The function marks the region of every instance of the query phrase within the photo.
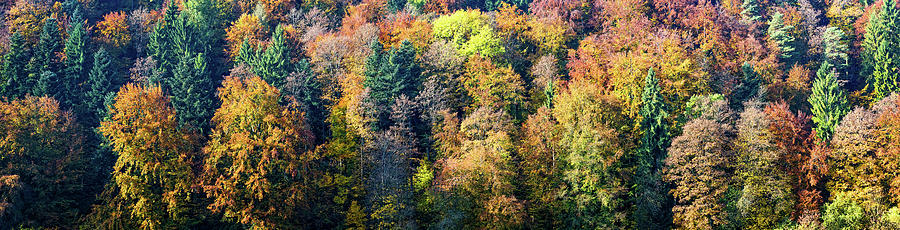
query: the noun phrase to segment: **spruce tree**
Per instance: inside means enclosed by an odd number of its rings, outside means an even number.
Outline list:
[[[835,128],[841,120],[849,111],[849,107],[847,99],[838,83],[835,68],[827,61],[822,63],[819,71],[817,71],[817,77],[814,81],[811,94],[808,100],[811,106],[810,109],[812,113],[812,121],[816,124],[815,129],[817,138],[824,143],[828,143],[833,133]]]
[[[828,26],[823,34],[823,40],[822,44],[823,48],[824,62],[828,62],[835,67],[837,73],[841,74],[845,73],[849,60],[848,51],[849,53],[849,48],[845,41],[846,37],[843,31],[836,27]]]
[[[59,71],[60,65],[59,60],[57,60],[57,54],[62,52],[62,43],[59,29],[55,18],[48,18],[44,25],[37,44],[34,50],[34,54],[28,66],[28,85],[32,86],[27,91],[35,93],[42,90],[34,89],[38,85],[54,87],[58,86],[55,84],[52,85],[47,82],[40,82],[43,80],[52,80],[41,78],[48,75],[44,72],[51,72],[54,76]],[[49,89],[48,92],[59,92],[55,89]],[[46,95],[42,93],[37,95]]]
[[[729,101],[732,109],[739,109],[743,102],[758,95],[760,80],[757,74],[754,69],[753,65],[745,62],[742,66],[742,70],[743,76],[741,83],[734,89],[730,95]]]
[[[272,36],[270,46],[250,65],[253,69],[255,74],[271,85],[279,89],[283,89],[284,83],[287,76],[292,70],[290,63],[289,51],[286,46],[283,28],[278,26]]]
[[[0,71],[0,95],[12,99],[20,98],[27,92],[26,85],[26,70],[25,68],[30,58],[29,50],[25,48],[25,41],[23,37],[20,33],[14,33],[10,38],[9,50],[3,59],[2,68]]]
[[[82,86],[87,69],[86,62],[85,53],[87,38],[82,22],[73,22],[69,27],[68,32],[69,36],[65,43],[65,53],[66,59],[61,81],[64,92],[60,93],[57,98],[64,107],[70,107],[80,103],[84,93]]]
[[[897,9],[894,0],[885,0],[881,10],[875,15],[871,16],[866,28],[866,33],[863,43],[864,50],[863,57],[863,75],[871,71],[869,78],[869,90],[871,90],[876,101],[883,98],[898,89],[898,80],[900,80],[900,46],[900,14],[900,10]]]
[[[194,128],[198,128],[202,133],[206,133],[209,129],[209,119],[213,116],[214,110],[217,106],[215,101],[214,85],[209,75],[209,71],[207,65],[207,60],[204,54],[188,55],[182,56],[172,72],[172,77],[167,79],[166,84],[171,91],[172,106],[176,109],[179,121],[183,125],[189,125]]]
[[[743,9],[741,13],[742,18],[750,22],[753,22],[761,20],[762,16],[761,15],[760,8],[758,0],[744,0],[742,4]]]
[[[665,229],[670,220],[665,206],[669,204],[666,193],[667,189],[662,181],[661,172],[663,165],[663,161],[667,156],[667,149],[670,141],[670,137],[666,120],[668,116],[665,103],[652,68],[645,79],[645,84],[642,94],[642,106],[640,112],[641,120],[640,125],[643,135],[641,139],[641,145],[636,154],[635,165],[636,163],[635,191],[633,199],[635,204],[634,219],[637,229]]]
[[[415,90],[418,84],[417,81],[421,72],[420,68],[415,61],[415,51],[409,41],[404,41],[399,48],[392,49],[389,56],[385,56],[381,51],[381,44],[376,42],[372,46],[373,54],[369,56],[366,66],[364,86],[370,89],[370,97],[374,102],[378,108],[389,108],[398,96],[403,95],[412,98],[416,97]],[[376,112],[379,118],[379,127],[383,128],[387,127],[386,110],[380,111]]]
[[[100,118],[105,117],[106,113],[106,107],[105,109],[106,99],[116,91],[115,85],[118,83],[118,72],[113,68],[113,64],[111,58],[108,53],[104,48],[100,48],[93,56],[94,62],[89,74],[88,81],[89,90],[85,94],[85,98],[88,109],[95,115],[95,118]]]
[[[781,61],[787,66],[792,66],[799,57],[795,43],[796,41],[794,37],[790,35],[790,31],[793,30],[793,26],[787,25],[784,24],[783,16],[780,12],[776,12],[768,23],[769,26],[768,31],[769,39],[776,44],[780,52],[779,59]]]

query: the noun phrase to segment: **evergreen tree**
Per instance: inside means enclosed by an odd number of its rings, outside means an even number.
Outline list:
[[[793,30],[793,26],[787,25],[784,24],[783,16],[780,12],[776,12],[768,23],[769,26],[768,31],[769,39],[776,44],[777,47],[780,52],[779,59],[787,66],[792,66],[800,56],[795,43],[796,41],[789,31]]]
[[[90,89],[86,92],[85,97],[88,109],[95,114],[97,119],[105,117],[106,111],[106,99],[115,94],[115,87],[118,83],[118,72],[113,68],[113,64],[108,52],[104,48],[100,48],[94,55],[94,59],[93,66],[89,73],[88,82]]]
[[[843,76],[849,63],[849,55],[848,57],[849,48],[845,41],[846,37],[843,31],[836,27],[828,26],[824,32],[822,45],[823,47],[824,62],[827,62],[834,67],[839,75]],[[831,71],[829,68],[827,71]]]
[[[289,51],[286,46],[283,27],[278,26],[272,36],[270,46],[252,63],[249,64],[253,69],[255,74],[271,85],[279,89],[283,89],[286,77],[292,70],[290,60]]]
[[[813,115],[812,120],[816,125],[815,130],[817,137],[824,143],[828,143],[833,133],[835,128],[843,117],[849,112],[849,106],[843,91],[837,81],[836,71],[834,67],[830,66],[829,62],[825,60],[817,73],[817,77],[813,83],[812,92],[808,100],[811,105],[810,109]]]
[[[405,95],[410,98],[414,98],[421,70],[415,60],[415,51],[412,45],[409,41],[404,41],[399,48],[391,49],[389,56],[385,56],[381,51],[381,44],[376,41],[372,45],[373,54],[370,55],[366,63],[366,66],[364,86],[370,89],[370,97],[374,102],[378,108],[387,108],[393,105],[394,99],[401,95]],[[377,111],[379,119],[379,127],[383,128],[388,126],[386,117],[387,111]]]
[[[82,95],[84,91],[81,85],[86,80],[82,77],[86,75],[86,62],[85,53],[87,38],[82,22],[74,22],[69,27],[68,32],[69,36],[66,41],[65,46],[65,55],[66,57],[64,74],[63,74],[60,88],[64,89],[62,93],[59,93],[57,98],[63,107],[68,107],[73,106],[81,102]]]
[[[213,110],[217,107],[215,102],[214,85],[209,75],[206,56],[202,53],[199,54],[182,56],[172,73],[172,77],[166,80],[166,82],[171,91],[172,106],[176,109],[179,121],[183,125],[189,125],[203,132],[207,131],[209,127],[209,120],[213,115]]]
[[[53,89],[47,91],[35,89],[38,85],[53,87],[59,86],[56,84],[47,84],[50,82],[40,82],[44,80],[51,81],[55,79],[47,79],[42,77],[48,76],[47,72],[53,73],[54,76],[59,70],[60,64],[56,54],[62,52],[62,43],[59,29],[55,18],[48,18],[44,25],[37,44],[34,50],[34,54],[28,66],[28,85],[32,88],[28,88],[28,92],[36,93],[39,91],[45,91],[35,95],[43,95],[44,92],[52,93],[60,91]]]
[[[22,97],[27,92],[26,85],[26,70],[25,68],[30,58],[29,50],[25,48],[25,41],[23,36],[19,33],[14,33],[10,38],[9,50],[5,56],[2,65],[2,70],[0,70],[0,95],[13,99]]]
[[[866,28],[866,34],[863,41],[864,51],[863,57],[864,67],[864,73],[870,71],[869,81],[870,89],[878,101],[898,89],[898,80],[900,80],[900,43],[900,10],[896,9],[896,4],[894,0],[885,0],[883,5],[877,15],[871,16]]]
[[[643,135],[641,139],[641,147],[637,150],[636,163],[635,191],[633,199],[635,203],[634,220],[637,229],[665,229],[669,222],[669,214],[665,207],[669,204],[666,186],[662,181],[661,174],[670,140],[666,119],[668,115],[664,101],[654,72],[651,68],[645,80],[642,96],[643,104],[640,111],[641,120],[640,125]]]
[[[762,17],[758,0],[744,0],[742,4],[742,9],[741,15],[743,19],[748,21],[751,22],[755,22],[761,20]]]
[[[41,95],[53,97],[57,97],[56,94],[60,93],[58,87],[62,86],[58,80],[58,76],[56,73],[49,71],[45,71],[41,73],[36,85],[33,88],[31,92],[34,95]]]
[[[734,89],[730,95],[729,101],[732,109],[738,109],[742,104],[744,102],[751,98],[755,97],[759,92],[760,80],[757,74],[754,69],[753,65],[745,62],[742,66],[742,70],[743,76],[741,83]]]
[[[322,96],[323,92],[322,87],[323,84],[317,80],[309,62],[305,59],[301,59],[296,66],[296,70],[290,74],[286,78],[283,92],[285,96],[291,98],[297,102],[300,109],[306,115],[305,117],[317,141],[322,142],[326,137],[328,127],[325,123],[327,112]]]

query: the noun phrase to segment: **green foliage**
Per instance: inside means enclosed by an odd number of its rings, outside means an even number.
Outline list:
[[[743,19],[752,22],[760,21],[762,18],[760,6],[758,0],[744,0],[742,4],[742,9],[741,15]]]
[[[193,56],[182,56],[178,64],[172,72],[172,77],[167,79],[166,83],[171,90],[171,95],[172,104],[178,113],[179,122],[192,127],[197,128],[202,132],[206,132],[209,127],[209,120],[213,115],[213,110],[216,105],[213,95],[213,90],[214,84],[210,78],[208,65],[206,57],[202,52]]]
[[[831,68],[830,61],[824,61],[813,84],[812,92],[808,100],[811,106],[812,120],[816,125],[815,130],[818,139],[826,143],[830,140],[835,128],[842,118],[848,113],[850,109],[843,91],[837,81],[836,72],[836,68]]]
[[[753,65],[745,62],[741,68],[743,75],[743,77],[739,85],[733,90],[729,96],[729,100],[731,108],[735,109],[739,108],[744,102],[750,99],[758,96],[760,87],[761,81],[757,73],[754,69]]]
[[[290,60],[289,52],[286,46],[283,27],[279,25],[273,34],[268,48],[263,51],[250,47],[246,41],[241,47],[240,53],[239,62],[246,64],[250,67],[254,74],[260,77],[271,85],[279,89],[283,89],[288,74],[295,70]]]
[[[865,229],[867,222],[863,208],[847,196],[839,193],[830,204],[825,205],[822,217],[823,222],[822,223],[824,229],[831,230],[842,230]]]
[[[60,88],[65,89],[56,95],[61,104],[65,106],[74,106],[79,105],[82,101],[84,90],[82,84],[87,79],[83,78],[87,75],[87,61],[86,57],[88,36],[81,22],[75,22],[69,25],[68,32],[69,36],[65,43],[65,54],[66,58],[65,65],[65,69],[63,73],[58,75],[62,77]]]
[[[652,68],[648,73],[642,94],[642,106],[640,112],[641,121],[639,129],[643,131],[640,148],[636,152],[635,160],[636,168],[635,185],[632,197],[635,207],[633,220],[637,229],[663,229],[669,222],[669,214],[665,209],[669,202],[666,193],[666,186],[662,181],[661,174],[670,140],[667,121],[668,115],[665,101],[660,91],[658,81],[655,77],[655,73]]]
[[[900,88],[897,83],[900,79],[900,46],[900,9],[897,10],[895,1],[891,0],[885,0],[884,4],[876,14],[871,16],[866,28],[866,34],[863,42],[864,50],[864,57],[863,61],[865,66],[871,68],[871,76],[869,76],[869,88],[872,92],[876,100],[883,98]]]
[[[116,87],[119,81],[118,72],[114,67],[108,52],[104,48],[100,48],[94,55],[93,60],[93,66],[90,72],[87,83],[91,89],[85,94],[86,103],[89,110],[95,115],[95,119],[98,120],[106,116],[106,100],[115,94]]]
[[[2,69],[0,69],[0,96],[6,97],[12,99],[19,98],[25,95],[29,90],[27,83],[26,65],[31,56],[29,50],[24,47],[24,39],[22,35],[18,33],[15,33],[10,36],[9,50],[3,58]]]
[[[60,62],[57,55],[62,52],[63,47],[60,32],[55,18],[48,18],[45,22],[37,44],[34,50],[34,54],[27,67],[28,75],[27,80],[29,86],[34,87],[26,90],[39,96],[47,95],[48,92],[59,93],[59,90],[46,88],[40,90],[36,89],[38,85],[53,86],[58,86],[47,82],[42,82],[42,80],[51,80],[48,78],[42,78],[49,73],[55,75],[59,72],[60,66]],[[39,95],[37,91],[43,91]],[[48,96],[57,96],[52,94]]]
[[[791,66],[800,59],[800,55],[798,48],[797,50],[796,38],[789,33],[795,28],[792,26],[784,24],[784,15],[780,12],[775,12],[768,24],[769,26],[767,31],[770,41],[774,43],[779,53],[779,60],[786,64],[783,66]]]
[[[459,53],[465,56],[470,56],[478,54],[484,57],[491,58],[503,54],[505,49],[500,38],[495,33],[488,20],[487,16],[476,10],[461,10],[449,15],[444,15],[437,19],[433,23],[433,33],[436,38],[448,40],[454,44]]]
[[[399,48],[392,49],[389,53],[384,53],[381,44],[376,41],[370,46],[373,52],[368,58],[366,63],[365,79],[362,84],[369,89],[369,98],[374,101],[377,108],[387,108],[393,105],[395,99],[403,95],[409,98],[414,98],[416,95],[416,90],[420,84],[421,68],[415,59],[416,53],[412,45],[409,41],[404,41]],[[386,109],[382,109],[377,113],[378,122],[376,126],[379,129],[384,129],[389,125],[387,117],[388,115]]]
[[[822,44],[823,48],[823,54],[824,58],[823,63],[827,62],[835,68],[837,73],[838,73],[842,76],[844,75],[849,65],[849,48],[846,40],[846,36],[842,30],[836,27],[829,26],[824,31]],[[818,71],[822,71],[821,67]],[[830,71],[827,68],[826,71]]]

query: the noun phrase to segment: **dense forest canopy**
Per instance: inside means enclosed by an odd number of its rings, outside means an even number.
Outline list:
[[[13,229],[900,229],[900,82],[900,9],[896,0],[193,0],[0,0],[0,230]]]

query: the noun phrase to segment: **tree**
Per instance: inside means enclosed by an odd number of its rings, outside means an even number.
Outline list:
[[[92,194],[85,193],[87,181],[91,179],[84,174],[87,169],[84,139],[79,131],[79,127],[70,114],[60,109],[59,105],[53,98],[25,96],[24,98],[7,102],[0,101],[0,157],[0,174],[3,181],[14,180],[12,186],[21,193],[20,199],[16,199],[15,195],[6,198],[4,202],[10,202],[2,207],[4,220],[11,217],[15,222],[3,222],[2,228],[73,228],[92,198]],[[20,215],[19,221],[15,221],[16,212]]]
[[[857,229],[864,229],[867,224],[865,214],[863,208],[861,207],[851,199],[845,195],[839,193],[834,200],[834,201],[826,205],[825,209],[825,213],[822,217],[823,220],[822,227],[829,230],[836,229],[848,230]]]
[[[172,72],[173,75],[166,82],[172,93],[171,99],[173,106],[178,112],[179,123],[187,125],[199,129],[202,133],[206,133],[209,129],[209,120],[213,115],[213,111],[216,105],[213,94],[214,81],[210,77],[210,71],[208,67],[207,57],[202,53],[195,54],[189,53],[182,57]]]
[[[897,84],[900,79],[900,72],[896,71],[900,68],[900,32],[900,9],[897,9],[895,1],[891,0],[885,0],[883,5],[876,15],[871,16],[866,28],[865,38],[863,42],[864,52],[868,56],[864,59],[871,68],[872,72],[869,78],[870,89],[877,100],[885,97],[900,88]]]
[[[520,165],[524,178],[523,184],[528,192],[526,199],[531,202],[526,205],[526,210],[530,216],[534,218],[533,222],[537,227],[546,229],[564,226],[556,216],[564,213],[564,207],[561,199],[558,195],[563,182],[562,171],[564,164],[560,143],[559,132],[556,120],[552,116],[552,110],[547,107],[540,107],[537,112],[529,116],[523,124],[522,130],[524,137],[519,147],[519,152],[522,158]]]
[[[782,170],[780,163],[785,152],[777,147],[772,139],[774,134],[769,130],[771,121],[764,112],[761,103],[757,101],[745,102],[745,107],[737,123],[737,138],[735,142],[738,159],[736,166],[738,179],[743,183],[737,205],[748,229],[773,229],[781,222],[789,217],[795,202],[791,188],[791,177]]]
[[[381,44],[375,40],[370,48],[374,51],[366,61],[365,79],[362,85],[369,89],[370,97],[378,108],[389,108],[397,97],[403,95],[413,99],[416,95],[416,90],[420,84],[419,80],[421,73],[421,69],[415,59],[416,54],[410,42],[403,42],[399,48],[393,49],[387,54],[383,53]],[[388,127],[387,111],[380,111],[375,113],[378,118],[378,122],[376,126],[382,129]]]
[[[808,100],[811,106],[810,110],[812,113],[812,120],[816,125],[815,129],[816,135],[820,141],[826,143],[830,140],[835,128],[843,117],[849,112],[849,106],[843,91],[837,81],[836,72],[836,68],[823,71],[822,69],[829,67],[829,61],[824,61],[817,77],[813,84],[812,92]]]
[[[636,150],[634,162],[636,170],[634,194],[632,198],[635,206],[633,221],[638,229],[664,228],[668,223],[669,214],[666,209],[669,202],[666,193],[666,186],[662,180],[662,170],[667,154],[666,149],[668,148],[670,139],[667,121],[668,115],[665,101],[660,91],[658,81],[655,77],[655,73],[652,68],[645,79],[645,84],[642,94],[642,106],[640,112],[641,121],[640,128],[643,132],[640,148]]]
[[[822,38],[823,54],[824,58],[822,66],[826,65],[823,63],[828,63],[835,68],[838,74],[837,77],[846,77],[846,69],[849,65],[849,48],[846,42],[846,36],[842,30],[836,27],[829,26],[825,30]],[[820,68],[819,71],[831,71],[831,68]],[[847,79],[838,79],[842,81]]]
[[[191,208],[192,194],[196,192],[193,187],[196,174],[192,168],[196,159],[195,152],[198,147],[196,135],[180,128],[176,119],[176,112],[158,86],[145,87],[128,84],[118,92],[115,103],[110,107],[108,119],[102,122],[98,130],[109,142],[113,150],[118,156],[112,175],[112,180],[120,190],[116,196],[125,201],[124,209],[131,213],[132,218],[137,219],[141,229],[162,229],[188,225],[196,215]]]
[[[283,90],[286,78],[288,77],[288,74],[295,70],[294,66],[290,61],[290,54],[286,42],[283,28],[279,25],[273,34],[269,46],[265,50],[257,49],[249,45],[249,41],[246,41],[242,46],[236,61],[248,65],[254,74],[260,77],[267,82],[278,89]]]
[[[511,67],[505,67],[497,66],[488,59],[476,56],[469,59],[465,66],[465,76],[463,80],[463,86],[474,102],[474,107],[483,106],[487,106],[503,109],[515,118],[519,118],[520,109],[524,104],[526,93],[524,83],[519,75],[513,71]]]
[[[59,72],[60,66],[59,54],[62,52],[62,43],[59,28],[55,18],[48,18],[44,25],[32,57],[27,67],[28,75],[26,82],[31,88],[27,89],[29,93],[35,93],[37,85],[51,85],[41,81],[41,77],[47,72],[55,74]],[[58,93],[58,90],[52,90],[48,92]],[[45,94],[35,94],[40,96]]]
[[[468,209],[468,217],[476,220],[475,225],[486,228],[514,228],[522,224],[524,211],[522,204],[514,195],[515,188],[513,184],[514,174],[512,162],[513,146],[511,133],[513,129],[510,117],[502,111],[487,107],[480,107],[461,122],[458,128],[458,145],[454,146],[456,151],[449,152],[443,163],[439,178],[445,178],[439,183],[443,188],[473,203]]]
[[[308,199],[304,182],[309,172],[308,164],[315,158],[310,150],[310,134],[302,120],[302,115],[279,104],[280,92],[258,77],[243,79],[228,77],[224,82],[218,93],[222,104],[212,119],[214,126],[208,144],[203,150],[207,157],[205,161],[204,174],[209,180],[205,182],[204,190],[212,200],[210,209],[229,218],[258,229],[275,229],[288,226],[296,208],[303,206],[303,200]]]
[[[623,154],[630,150],[624,140],[628,139],[619,125],[626,121],[621,113],[621,109],[613,98],[602,94],[600,89],[585,81],[576,79],[554,99],[553,116],[559,122],[562,151],[566,166],[562,173],[567,189],[562,194],[569,194],[565,197],[568,207],[568,217],[565,221],[570,228],[601,228],[615,226],[621,226],[625,224],[624,216],[616,212],[624,205],[625,190],[621,175],[623,168]]]
[[[2,96],[13,99],[19,98],[25,95],[28,90],[26,69],[25,68],[30,58],[30,51],[24,47],[24,39],[21,34],[15,33],[10,38],[9,52],[6,53],[2,66],[2,71],[0,71],[0,87],[0,91],[2,91]]]
[[[743,19],[749,22],[753,22],[760,21],[762,18],[760,6],[758,0],[744,0],[742,4],[742,8],[741,15]]]
[[[780,12],[775,12],[768,24],[768,33],[770,41],[773,42],[779,53],[779,60],[783,62],[787,66],[792,66],[800,57],[795,43],[795,39],[789,32],[793,30],[793,26],[787,25],[784,24],[784,15]]]
[[[85,93],[85,102],[90,112],[98,119],[106,116],[106,104],[107,100],[114,97],[115,93],[115,88],[121,80],[119,79],[118,72],[114,67],[108,52],[104,48],[100,48],[94,55],[93,58],[94,62],[89,74],[87,83],[89,87],[89,91]]]
[[[61,84],[63,89],[62,93],[59,93],[57,98],[64,107],[74,107],[81,104],[84,92],[82,84],[85,80],[83,76],[87,75],[87,64],[85,55],[87,44],[87,36],[82,23],[77,21],[70,24],[68,31],[69,36],[65,43],[65,69],[63,74],[59,74],[62,78]]]
[[[759,89],[761,80],[757,73],[754,69],[753,65],[745,62],[741,67],[742,72],[743,76],[740,83],[731,93],[729,98],[729,102],[731,102],[731,108],[736,109],[740,108],[743,103],[752,98],[759,96]]]
[[[450,15],[445,15],[440,17],[433,22],[433,33],[436,38],[448,40],[453,43],[458,51],[465,56],[470,56],[478,54],[484,57],[491,58],[500,55],[505,52],[500,39],[495,33],[492,27],[487,21],[487,16],[483,14],[478,10],[459,10]]]
[[[666,162],[665,179],[669,182],[673,183],[675,187],[671,192],[676,202],[673,211],[674,224],[680,228],[691,229],[712,229],[722,225],[728,224],[723,199],[732,182],[730,180],[733,165],[728,162],[733,162],[735,156],[730,145],[733,130],[730,125],[705,118],[699,118],[688,121],[683,128],[683,134],[673,139]]]

